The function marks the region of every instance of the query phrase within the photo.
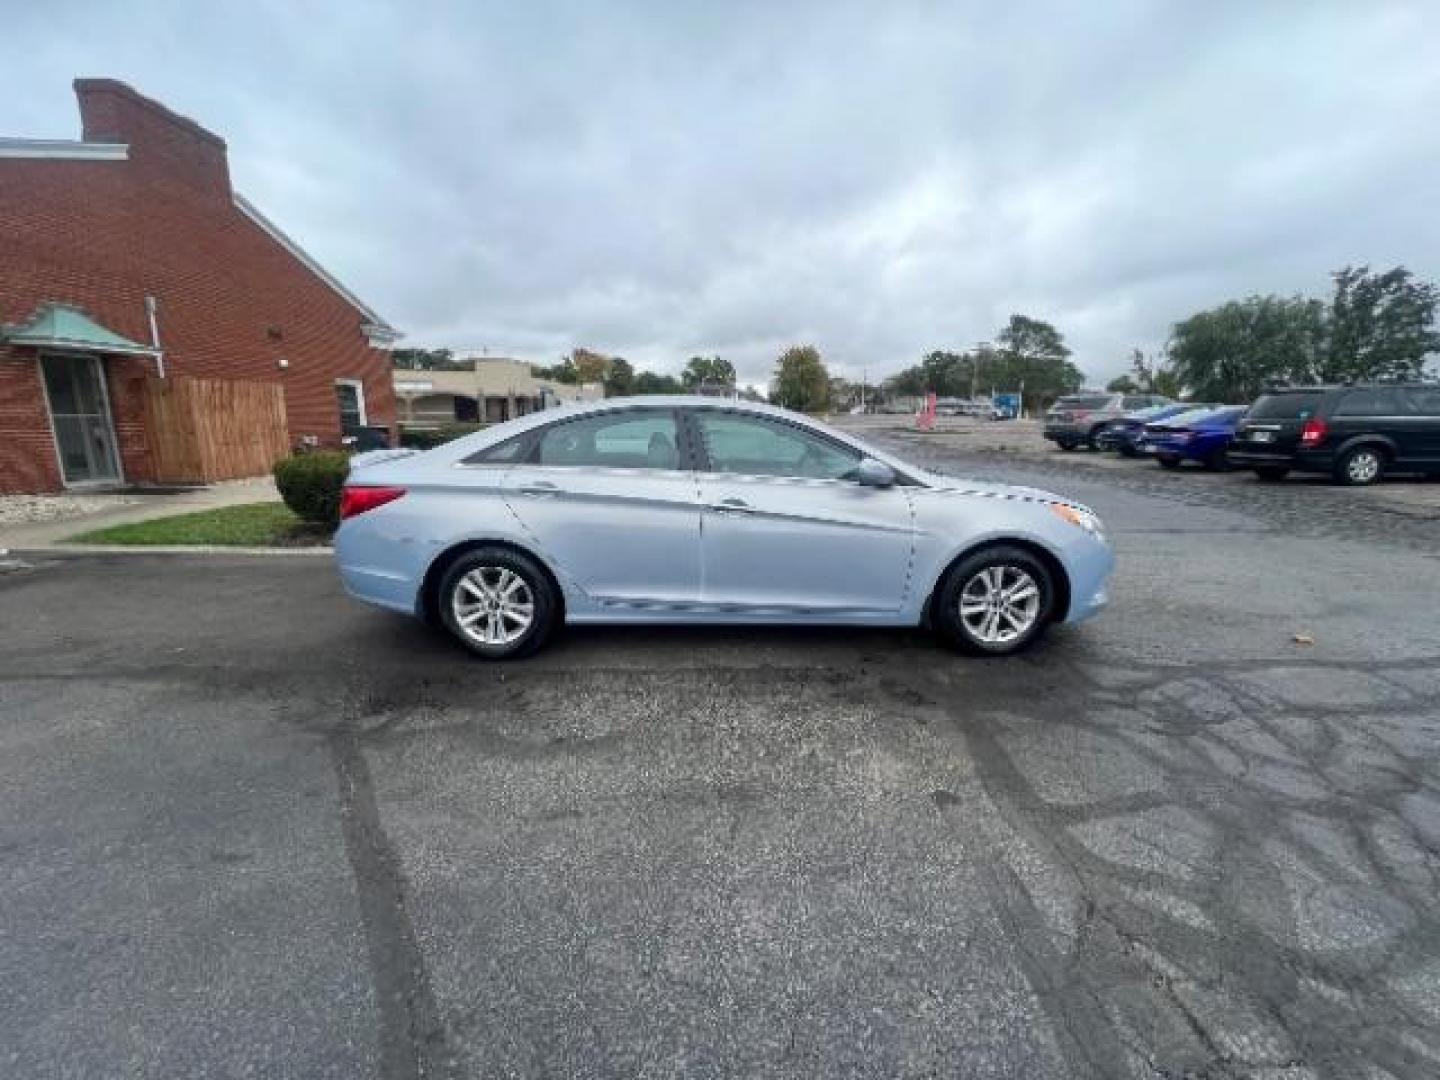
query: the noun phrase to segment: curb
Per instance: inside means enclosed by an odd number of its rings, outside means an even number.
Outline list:
[[[299,556],[306,557],[333,556],[334,547],[326,546],[288,548],[204,545],[57,545],[42,547],[0,549],[0,558],[25,556],[33,558],[76,557],[122,555],[209,555],[216,556],[231,555],[267,557]]]

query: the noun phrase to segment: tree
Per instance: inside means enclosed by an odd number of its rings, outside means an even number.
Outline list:
[[[1133,394],[1141,392],[1142,388],[1131,375],[1127,373],[1112,379],[1108,382],[1105,388],[1108,392],[1126,394]]]
[[[615,357],[611,361],[604,379],[604,389],[607,397],[630,395],[634,391],[634,387],[636,375],[632,365],[622,357]]]
[[[778,359],[772,386],[771,401],[783,407],[803,412],[821,412],[828,405],[829,377],[818,350],[812,345],[789,347]]]
[[[1328,345],[1317,376],[1323,381],[1410,379],[1421,377],[1427,356],[1440,350],[1440,335],[1435,328],[1436,309],[1440,304],[1440,288],[1431,283],[1414,280],[1412,273],[1400,265],[1382,274],[1373,274],[1367,266],[1347,266],[1333,274],[1334,292],[1330,307]]]
[[[1297,296],[1289,298],[1272,296],[1253,296],[1196,314],[1174,326],[1168,350],[1177,379],[1200,400],[1240,403],[1252,402],[1269,385],[1278,382],[1312,382],[1316,378],[1326,339],[1326,308],[1321,302]]]
[[[575,370],[578,383],[603,383],[611,363],[611,358],[603,354],[583,348],[576,348],[572,352],[569,362]]]
[[[734,385],[736,376],[733,365],[717,355],[712,357],[694,356],[689,359],[681,375],[681,380],[685,388],[695,390],[708,386],[730,387]]]
[[[579,376],[570,358],[563,358],[560,362],[550,367],[532,365],[532,374],[537,378],[569,385],[573,385],[580,382]]]
[[[1140,348],[1134,348],[1131,354],[1131,369],[1134,381],[1141,392],[1156,394],[1172,399],[1177,399],[1184,395],[1184,386],[1169,357],[1163,354],[1157,359],[1149,359]]]
[[[433,350],[418,348],[393,349],[391,355],[393,366],[398,369],[415,370],[450,370],[455,363],[451,350],[442,348]]]
[[[1023,387],[1026,405],[1034,409],[1043,409],[1060,396],[1080,390],[1085,377],[1070,360],[1071,350],[1064,343],[1063,336],[1052,324],[1020,314],[1013,314],[1006,326],[996,336],[998,349],[980,354],[980,385],[986,389],[1018,391]]]
[[[639,395],[679,394],[681,390],[680,382],[673,376],[666,374],[658,374],[647,371],[641,371],[635,374],[632,392]]]

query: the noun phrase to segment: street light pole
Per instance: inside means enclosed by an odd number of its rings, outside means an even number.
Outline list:
[[[978,379],[980,360],[985,350],[990,349],[990,342],[986,341],[976,342],[974,357],[972,364],[972,373],[970,397],[973,402],[976,398],[978,391]]]

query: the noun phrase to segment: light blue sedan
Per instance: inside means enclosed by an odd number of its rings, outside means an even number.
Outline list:
[[[532,414],[424,452],[381,451],[355,458],[344,494],[335,551],[345,589],[362,601],[440,622],[469,650],[486,658],[513,658],[536,650],[561,623],[667,623],[931,626],[956,647],[980,655],[1007,655],[1028,646],[1053,622],[1080,622],[1103,608],[1114,557],[1098,517],[1082,505],[1035,489],[949,478],[922,470],[807,417],[765,405],[697,397],[608,399]]]

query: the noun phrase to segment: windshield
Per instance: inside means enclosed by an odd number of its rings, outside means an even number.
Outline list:
[[[1251,409],[1248,418],[1252,420],[1281,420],[1302,421],[1308,419],[1314,415],[1323,399],[1323,391],[1268,394],[1261,396]]]
[[[1056,401],[1054,408],[1058,410],[1096,410],[1105,408],[1109,403],[1111,399],[1105,396],[1076,396],[1072,397],[1062,397]]]

